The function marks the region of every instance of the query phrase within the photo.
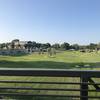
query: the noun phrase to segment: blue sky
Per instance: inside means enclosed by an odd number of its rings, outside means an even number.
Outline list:
[[[10,41],[13,39],[19,38],[21,40],[30,40],[40,42],[60,43],[65,41],[70,43],[72,44],[76,43],[81,44],[90,44],[88,43],[93,42],[97,43],[100,42],[100,0],[0,0],[0,42],[5,42]]]

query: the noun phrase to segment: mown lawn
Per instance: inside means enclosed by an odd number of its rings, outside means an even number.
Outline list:
[[[72,51],[69,51],[65,52],[61,52],[56,54],[55,56],[51,57],[50,57],[46,54],[39,55],[38,53],[34,53],[30,55],[18,56],[0,56],[0,67],[1,67],[5,68],[3,67],[18,68],[59,68],[63,69],[62,68],[66,69],[73,68],[79,68],[79,66],[82,68],[84,68],[84,66],[89,67],[87,66],[94,67],[94,70],[96,66],[96,69],[99,68],[100,64],[100,53],[94,53],[96,52],[88,53],[84,53]]]
[[[49,57],[47,53],[40,55],[38,53],[34,53],[30,55],[8,56],[0,56],[0,67],[3,68],[48,68],[65,69],[72,69],[89,70],[99,70],[100,68],[100,53],[94,53],[96,52],[88,53],[84,53],[73,51],[68,51],[64,52],[60,52],[55,55],[56,56]],[[31,81],[48,81],[55,82],[53,81],[64,82],[77,82],[81,81],[77,78],[76,79],[70,78],[57,78],[39,77],[0,77],[0,80],[14,80]],[[58,85],[44,85],[36,84],[38,85],[30,84],[2,84],[1,82],[0,86],[10,86],[17,87],[17,86],[21,87],[25,87],[27,86],[31,87],[52,88],[59,88],[57,87],[64,88],[79,88],[79,86],[65,85],[60,86]],[[40,98],[26,97],[20,98],[22,97],[15,97],[14,100],[74,100],[70,98],[66,98],[60,99],[62,98],[54,98],[56,99],[50,98]],[[32,90],[31,92],[35,94],[37,93],[40,94],[71,94],[75,95],[80,93],[78,92],[64,92],[54,91],[56,92],[50,91],[52,92],[46,91],[34,91]],[[29,93],[29,91],[24,91],[18,90],[15,92],[28,93]],[[16,91],[5,90],[7,91],[2,90],[1,91],[5,93],[5,92],[10,91],[10,92],[14,92]],[[91,95],[100,95],[100,92],[99,94],[96,93],[94,94]],[[5,97],[8,100],[9,100],[7,96],[7,98]],[[10,99],[12,98],[10,97],[9,97]]]

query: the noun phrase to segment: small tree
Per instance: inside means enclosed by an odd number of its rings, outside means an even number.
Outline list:
[[[52,56],[51,49],[52,48],[48,48],[47,50],[48,56]]]
[[[56,55],[56,50],[53,48],[48,48],[47,50],[48,56],[51,56],[49,57]]]
[[[56,49],[55,48],[51,48],[52,56],[55,56],[56,54]]]

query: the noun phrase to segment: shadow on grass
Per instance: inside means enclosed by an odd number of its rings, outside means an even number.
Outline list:
[[[0,67],[3,68],[45,68],[60,69],[66,69],[81,68],[99,68],[100,64],[99,62],[97,63],[82,63],[84,62],[76,63],[69,63],[61,62],[47,61],[15,61],[17,62],[12,61],[8,61],[2,60],[4,61],[0,61]]]

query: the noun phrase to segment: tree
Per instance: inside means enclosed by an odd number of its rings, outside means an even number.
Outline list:
[[[48,48],[47,50],[48,56],[52,56],[51,49],[52,48]]]
[[[7,46],[6,45],[5,42],[4,44],[3,42],[0,46],[1,50],[2,49]]]
[[[10,43],[6,43],[5,46],[8,51],[9,47]]]
[[[25,49],[27,49],[27,44],[24,44]]]
[[[77,44],[73,44],[71,47],[72,49],[79,50],[79,45]]]
[[[45,43],[47,44],[41,44],[41,49],[46,49],[51,47],[51,44],[49,43]]]
[[[51,47],[51,44],[50,43],[46,43],[45,46],[46,49]]]
[[[29,53],[31,51],[33,46],[33,42],[29,41],[28,41],[26,46],[27,46]]]
[[[32,48],[36,48],[36,44],[37,45],[35,41],[33,41],[32,44]]]
[[[11,45],[11,49],[14,49],[15,47],[15,45],[13,41],[12,41]]]
[[[55,48],[48,48],[47,50],[48,56],[51,56],[49,57],[56,55],[56,51]]]
[[[69,50],[70,48],[70,44],[65,42],[62,44],[61,43],[61,48],[65,50]]]
[[[89,47],[88,45],[89,49],[94,50],[96,49],[97,45],[98,44],[90,43]]]
[[[84,50],[87,49],[87,46],[83,45],[80,45],[79,48],[80,50]]]
[[[36,43],[36,47],[39,48],[41,48],[42,43],[41,45],[41,43]]]
[[[11,41],[13,42],[19,42],[19,39],[15,39],[13,40]]]
[[[11,45],[12,49],[16,49],[14,48],[18,49],[19,47],[19,39],[15,39],[13,40],[12,41],[12,47]]]
[[[100,43],[98,43],[97,46],[97,50],[100,50]]]
[[[20,43],[17,45],[18,50],[19,49],[23,48],[22,47]]]
[[[51,46],[57,50],[60,48],[60,44],[56,43],[57,44],[54,44]]]
[[[56,51],[55,48],[51,48],[52,55],[56,55]]]
[[[0,51],[2,48],[1,47],[1,43],[0,46]]]

